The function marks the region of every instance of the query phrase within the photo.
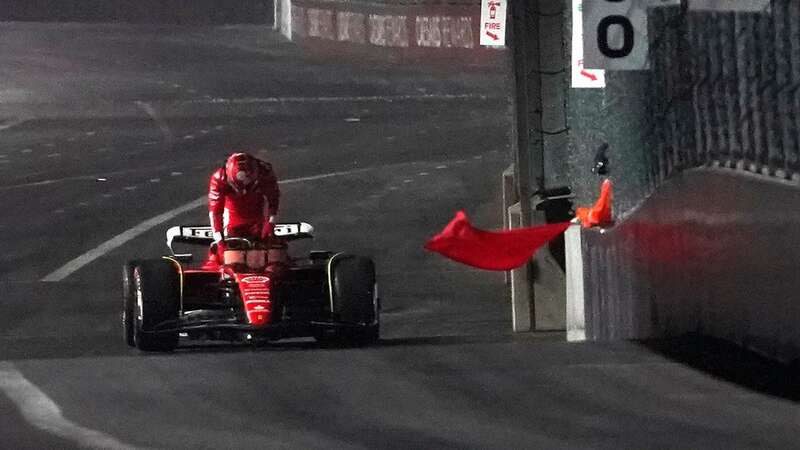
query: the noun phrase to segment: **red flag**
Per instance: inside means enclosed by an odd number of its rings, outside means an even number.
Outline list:
[[[566,230],[570,226],[569,222],[530,227],[497,232],[490,232],[474,228],[469,222],[466,215],[463,211],[459,211],[451,222],[437,235],[432,238],[426,243],[425,248],[431,251],[437,252],[451,259],[477,268],[502,271],[514,269],[528,262],[539,248]]]

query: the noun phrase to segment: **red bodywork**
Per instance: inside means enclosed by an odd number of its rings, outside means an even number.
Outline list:
[[[290,258],[287,247],[290,241],[312,237],[313,227],[304,223],[276,224],[276,234],[266,241],[232,236],[213,246],[212,228],[207,226],[175,226],[167,230],[167,244],[173,254],[169,258],[179,264],[180,294],[176,321],[166,319],[159,325],[164,333],[175,331],[190,339],[237,340],[280,339],[290,337],[310,337],[343,329],[352,330],[359,324],[334,319],[331,305],[333,300],[326,283],[330,260],[335,254],[324,251],[310,252],[307,258]],[[211,245],[207,259],[196,266],[189,266],[196,252],[185,252],[189,247],[172,247],[176,243],[188,245]],[[221,243],[226,251],[219,252]]]
[[[213,266],[206,264],[202,268],[194,269],[187,269],[183,271],[185,294],[189,303],[193,303],[193,299],[202,298],[207,298],[215,296],[220,282],[226,280],[234,281],[246,320],[245,324],[257,327],[265,327],[273,323],[274,292],[280,273],[271,265],[263,272],[238,272],[230,265],[217,265]]]
[[[247,318],[250,324],[256,326],[266,325],[270,322],[272,310],[271,293],[272,279],[266,275],[252,274],[233,274],[239,287]]]
[[[234,279],[238,287],[248,325],[257,326],[269,325],[271,321],[273,297],[272,293],[278,277],[282,272],[281,268],[285,261],[286,243],[273,239],[273,250],[279,250],[284,255],[277,260],[268,263],[263,271],[253,272],[239,265],[239,270],[248,270],[244,272],[236,272],[237,265],[219,264],[223,259],[224,247],[220,244],[216,248],[212,246],[207,259],[200,270],[190,270],[186,272],[219,274],[222,279]]]

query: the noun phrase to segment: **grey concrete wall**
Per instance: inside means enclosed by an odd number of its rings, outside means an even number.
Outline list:
[[[505,73],[509,70],[508,49],[482,47],[479,42],[480,3],[474,0],[449,2],[434,0],[415,2],[370,2],[335,0],[291,0],[281,2],[279,16],[285,19],[279,26],[282,33],[310,54],[322,58],[347,58],[352,61],[423,65],[427,67],[460,68]]]
[[[693,148],[693,142],[685,141],[694,135],[694,124],[690,106],[691,80],[686,79],[686,55],[680,37],[684,31],[677,19],[680,15],[678,8],[652,8],[649,19],[651,43],[651,70],[629,71],[606,71],[606,89],[569,89],[567,96],[567,120],[570,131],[568,145],[562,154],[567,163],[565,171],[556,175],[568,181],[576,195],[576,204],[590,205],[598,195],[600,178],[591,172],[597,148],[604,143],[608,143],[609,175],[614,182],[615,208],[616,216],[624,216],[638,206],[672,171],[672,165],[665,171],[664,155],[675,151],[673,147]],[[677,130],[674,135],[685,139],[672,147],[672,130]],[[571,38],[571,24],[567,21],[567,38]],[[566,9],[565,14],[570,15],[572,10]]]
[[[603,142],[609,143],[610,177],[614,183],[616,225],[603,232],[584,229],[581,234],[582,296],[583,315],[572,322],[585,324],[586,339],[600,340],[672,336],[695,332],[731,341],[786,362],[800,359],[800,302],[796,301],[800,286],[800,238],[797,208],[800,203],[800,88],[800,1],[773,0],[772,13],[684,11],[677,7],[652,8],[647,16],[650,39],[650,70],[635,72],[606,72],[607,88],[595,90],[570,89],[567,109],[570,134],[566,175],[577,195],[576,204],[590,204],[598,193],[599,179],[590,173],[594,150]]]
[[[800,180],[800,46],[800,1],[773,0],[772,13],[683,11],[678,6],[650,8],[648,16],[650,70],[643,71],[606,71],[607,88],[594,90],[569,89],[567,110],[570,135],[565,179],[569,179],[581,203],[590,202],[596,192],[597,180],[589,175],[594,150],[602,142],[608,142],[611,175],[615,182],[616,211],[624,216],[644,200],[662,181],[687,168],[716,164],[786,180]]]
[[[0,9],[0,21],[73,22],[113,22],[192,25],[249,23],[254,24],[273,24],[273,0],[85,0],[4,0]]]
[[[582,232],[586,338],[599,340],[671,336],[695,332],[734,342],[783,361],[791,362],[800,360],[800,211],[800,190],[795,184],[733,170],[705,168],[689,170],[674,176],[656,191],[645,204],[621,224],[602,233],[595,229]]]

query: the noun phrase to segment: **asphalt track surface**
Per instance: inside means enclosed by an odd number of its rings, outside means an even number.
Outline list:
[[[507,166],[509,131],[508,80],[501,74],[462,72],[447,68],[407,68],[313,62],[269,30],[256,27],[181,28],[98,25],[0,24],[0,249],[0,448],[793,448],[800,434],[799,396],[788,374],[766,362],[730,350],[705,352],[688,343],[689,352],[639,343],[566,344],[561,333],[510,335],[510,310],[502,274],[472,270],[424,252],[423,242],[463,208],[481,228],[499,227],[500,172]],[[284,181],[282,219],[310,221],[318,235],[307,247],[350,250],[376,259],[384,304],[382,341],[371,348],[329,349],[301,339],[264,346],[191,344],[171,354],[144,354],[123,345],[119,330],[120,268],[124,260],[164,254],[164,232],[168,225],[205,222],[205,208],[196,207],[128,239],[55,282],[40,281],[77,257],[149,220],[203,197],[209,173],[231,149],[248,149],[271,160]]]

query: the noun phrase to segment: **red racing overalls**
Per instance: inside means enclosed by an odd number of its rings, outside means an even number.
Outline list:
[[[208,203],[210,223],[214,233],[220,233],[225,237],[241,237],[255,239],[263,239],[271,236],[273,224],[269,221],[270,216],[277,216],[280,198],[280,190],[271,164],[257,160],[258,170],[256,180],[246,189],[240,191],[227,181],[224,167],[220,167],[212,173],[209,183],[208,194]],[[212,245],[207,264],[219,263],[221,250],[215,251]]]

